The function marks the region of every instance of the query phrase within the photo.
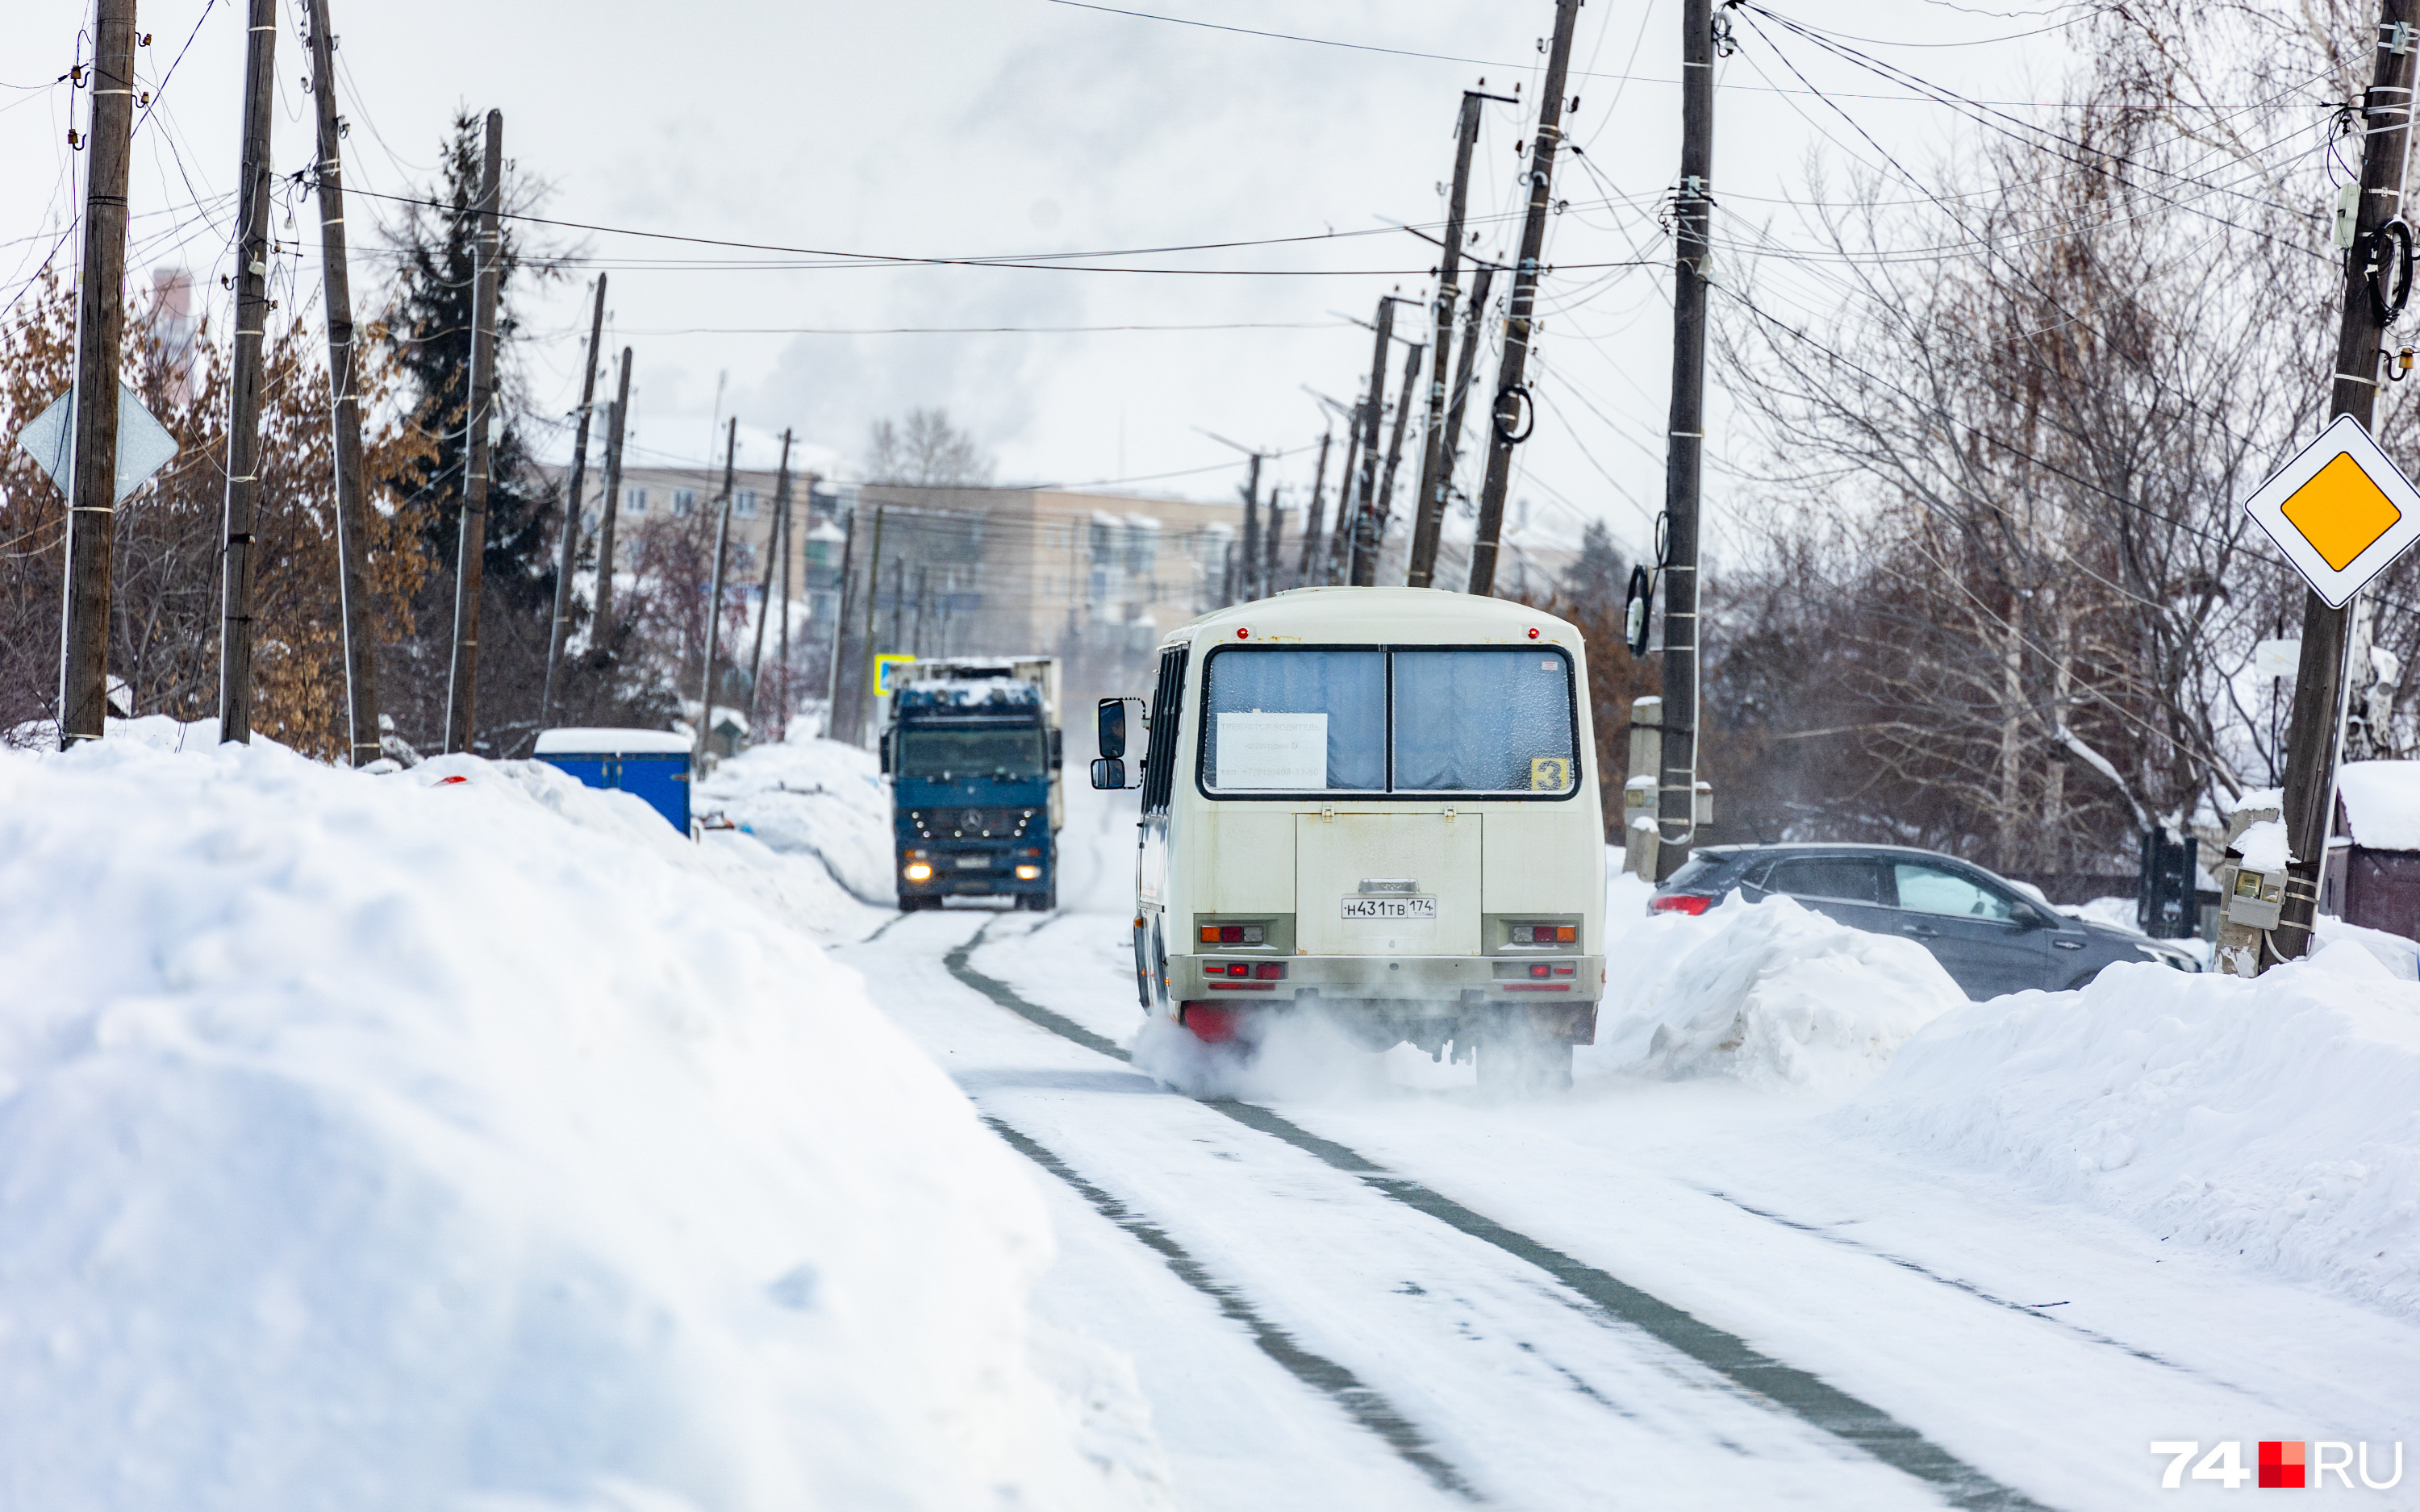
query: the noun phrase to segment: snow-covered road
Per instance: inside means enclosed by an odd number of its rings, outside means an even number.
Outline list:
[[[1048,1318],[1131,1356],[1187,1508],[1423,1506],[1478,1502],[1519,1507],[2129,1507],[2164,1501],[2152,1440],[2412,1440],[2420,1327],[1967,1174],[1911,1165],[1820,1120],[1832,1104],[1722,1083],[1585,1079],[1570,1097],[1526,1104],[1482,1101],[1463,1068],[1436,1068],[1408,1050],[1317,1068],[1276,1095],[1233,1102],[1184,1096],[1128,1063],[1138,1022],[1125,939],[1131,815],[1083,794],[1065,835],[1067,911],[1043,919],[970,908],[905,918],[840,955],[863,972],[876,1000],[957,1080],[999,1133],[1036,1165],[1054,1212],[1062,1256],[1039,1303]],[[2366,1506],[2420,1506],[2410,1484],[2355,1496]]]

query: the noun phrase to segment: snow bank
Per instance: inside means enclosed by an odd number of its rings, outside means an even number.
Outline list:
[[[2396,980],[2372,956],[2348,940],[2254,980],[2178,973],[2150,964],[2117,965],[2076,993],[2025,993],[1955,1008],[1903,1045],[1886,1072],[1837,1117],[1849,1126],[1892,1145],[2017,1173],[2056,1196],[2129,1217],[2161,1235],[2243,1256],[2259,1265],[2420,1318],[2420,984]]]
[[[2346,763],[2337,770],[2338,794],[2353,838],[2358,844],[2372,849],[2420,851],[2420,761],[2364,761]]]
[[[774,849],[815,856],[836,881],[862,903],[889,910],[896,899],[890,795],[874,754],[856,747],[795,733],[787,742],[752,747],[717,767],[694,791],[699,812],[720,810]]]
[[[1577,1052],[1582,1074],[1628,1073],[1668,1078],[1722,1074],[1760,1087],[1844,1093],[1873,1078],[1918,1027],[1966,999],[1932,956],[1916,942],[1848,929],[1782,896],[1750,903],[1735,895],[1700,917],[1659,916],[1615,938],[1608,948],[1608,983],[1594,1047]]]
[[[0,1025],[0,1505],[113,1509],[951,1508],[1106,1505],[1120,1473],[1027,1361],[1025,1295],[1049,1257],[1047,1220],[1023,1171],[952,1086],[868,1006],[857,981],[765,908],[714,880],[742,862],[690,853],[633,798],[582,789],[543,767],[454,758],[391,778],[335,771],[268,746],[167,751],[116,738],[54,756],[0,753],[0,980],[15,987]]]

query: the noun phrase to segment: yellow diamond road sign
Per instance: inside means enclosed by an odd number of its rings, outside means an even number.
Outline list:
[[[2243,506],[2329,607],[2339,609],[2420,537],[2420,491],[2381,451],[2357,419],[2342,415],[2247,500]]]

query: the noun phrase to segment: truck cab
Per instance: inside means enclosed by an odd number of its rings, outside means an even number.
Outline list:
[[[1057,840],[1064,802],[1058,786],[1063,748],[1057,719],[1055,663],[1043,658],[920,663],[892,696],[892,718],[881,735],[881,765],[892,785],[898,902],[903,912],[939,906],[945,897],[1009,897],[1020,908],[1045,912],[1056,907]]]

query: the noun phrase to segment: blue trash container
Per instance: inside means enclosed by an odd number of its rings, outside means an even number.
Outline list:
[[[627,791],[647,802],[684,836],[690,834],[690,789],[692,745],[689,737],[663,731],[623,729],[568,728],[541,732],[535,748],[535,758],[559,768],[588,786]]]

